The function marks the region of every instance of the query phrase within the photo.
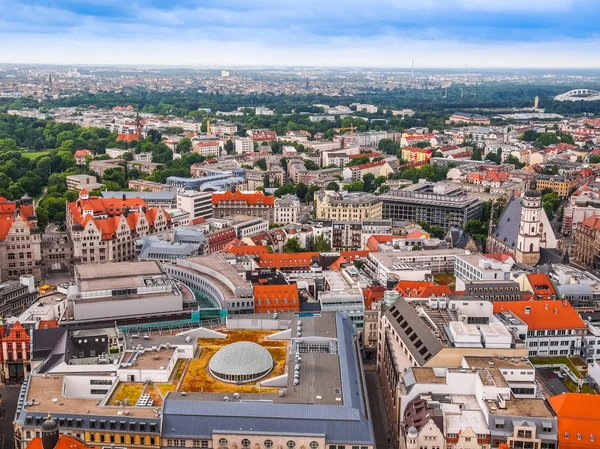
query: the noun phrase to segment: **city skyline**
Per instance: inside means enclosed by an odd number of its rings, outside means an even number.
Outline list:
[[[1,0],[0,5],[0,37],[5,45],[0,50],[0,61],[5,63],[76,64],[114,64],[258,66],[329,66],[410,68],[413,57],[417,68],[600,68],[598,28],[594,20],[600,12],[600,6],[590,0],[518,1],[429,0],[396,2],[389,0],[374,0],[367,6],[362,2],[318,2],[314,0],[280,2],[261,0],[250,4],[236,0],[198,2],[185,0],[170,2],[152,0],[133,3],[88,1],[84,3],[60,0],[49,5],[38,1]]]

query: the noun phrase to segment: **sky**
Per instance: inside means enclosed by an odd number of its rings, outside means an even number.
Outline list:
[[[600,68],[600,0],[234,0],[0,0],[0,63],[168,65],[231,67],[236,66],[328,66],[409,68],[414,57],[416,68]]]

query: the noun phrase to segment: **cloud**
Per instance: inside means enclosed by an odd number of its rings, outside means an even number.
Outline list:
[[[517,66],[517,62],[527,64],[566,65],[566,61],[573,61],[578,66],[600,66],[598,51],[592,48],[599,39],[600,5],[593,0],[355,0],[142,0],[56,0],[50,3],[40,0],[0,0],[0,61],[86,63],[91,62],[188,64],[304,64],[393,66],[414,56],[428,66]],[[524,54],[525,49],[535,54]]]

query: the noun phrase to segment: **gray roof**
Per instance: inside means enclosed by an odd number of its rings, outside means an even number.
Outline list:
[[[281,398],[276,394],[257,395],[256,399],[247,398],[248,394],[243,394],[241,400],[230,396],[230,401],[223,401],[223,396],[215,400],[205,393],[194,393],[183,396],[176,393],[169,393],[164,402],[162,436],[166,437],[210,439],[214,433],[242,433],[251,439],[253,435],[289,435],[291,440],[298,435],[326,437],[327,442],[366,445],[374,445],[374,436],[364,389],[364,383],[356,346],[356,332],[350,319],[339,313],[334,315],[325,313],[318,317],[295,317],[290,325],[294,328],[301,319],[303,334],[306,329],[306,336],[321,335],[324,317],[328,323],[335,315],[335,321],[329,329],[331,339],[337,338],[342,402],[324,403],[314,396],[299,403],[292,388],[288,388],[288,393]],[[312,353],[303,353],[302,360],[302,384],[322,384],[328,380],[319,378],[320,366],[310,367],[308,357]],[[331,354],[317,354],[332,357],[336,357]],[[236,391],[233,385],[232,393]]]
[[[555,287],[558,294],[561,295],[582,295],[593,296],[593,290],[591,286],[586,284],[567,284],[561,285],[556,283]]]
[[[209,369],[217,375],[229,375],[236,376],[261,374],[272,368],[273,364],[273,359],[268,350],[256,343],[245,341],[239,341],[228,345],[222,348],[213,355],[209,363]]]
[[[513,196],[509,201],[506,207],[502,213],[493,231],[492,237],[502,243],[513,249],[516,249],[521,213],[521,201],[519,197]]]
[[[166,256],[170,256],[187,257],[197,255],[198,251],[198,246],[190,243],[174,243],[162,241],[156,236],[150,236],[138,241],[141,246],[138,256],[140,258],[155,258],[160,259]]]
[[[470,234],[469,234],[462,229],[454,226],[451,226],[445,236],[445,240],[451,239],[454,248],[459,248],[464,249],[469,242],[471,238]]]
[[[419,316],[415,310],[405,299],[401,297],[387,310],[384,313],[404,343],[418,363],[422,366],[442,349],[442,345],[440,342]]]
[[[122,198],[124,194],[126,198],[141,198],[145,200],[154,201],[174,201],[176,194],[175,192],[164,191],[156,192],[143,192],[115,191],[102,191],[102,198]]]

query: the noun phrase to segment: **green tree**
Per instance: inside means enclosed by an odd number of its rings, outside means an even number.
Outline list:
[[[326,190],[332,190],[338,192],[340,188],[338,183],[336,182],[331,182],[327,185]]]
[[[308,201],[307,198],[308,188],[305,184],[301,183],[297,183],[299,184],[296,184],[296,196],[302,201]]]
[[[280,187],[275,191],[274,196],[278,198],[280,198],[285,195],[290,194],[296,194],[296,189],[298,188],[292,184],[287,184],[285,185]]]
[[[234,153],[235,152],[233,140],[227,140],[224,147],[227,154],[230,155]]]
[[[266,171],[267,169],[266,159],[265,158],[261,158],[261,159],[256,160],[253,165],[254,167],[258,167],[261,170]]]
[[[307,170],[314,171],[318,170],[321,168],[316,163],[311,160],[306,160],[305,159],[304,164]]]
[[[287,253],[297,253],[302,251],[302,249],[297,239],[295,238],[289,238],[286,243],[284,247],[284,252]]]
[[[266,189],[270,187],[270,179],[268,175],[265,175],[263,179],[263,185],[264,189]]]
[[[372,173],[368,173],[363,176],[363,191],[368,192],[372,192],[375,188],[375,177]]]
[[[319,234],[316,238],[314,242],[314,245],[315,251],[322,253],[323,252],[328,252],[332,250],[331,245],[329,241],[327,240],[323,234]]]
[[[180,140],[177,145],[177,152],[180,153],[188,153],[191,151],[192,147],[192,143],[190,139],[185,137],[181,139]]]
[[[126,161],[132,161],[133,159],[133,154],[130,152],[125,152],[122,157],[123,160]]]
[[[306,204],[307,203],[314,201],[314,194],[320,190],[322,189],[320,187],[315,185],[311,185],[308,189],[308,190],[305,197]]]

